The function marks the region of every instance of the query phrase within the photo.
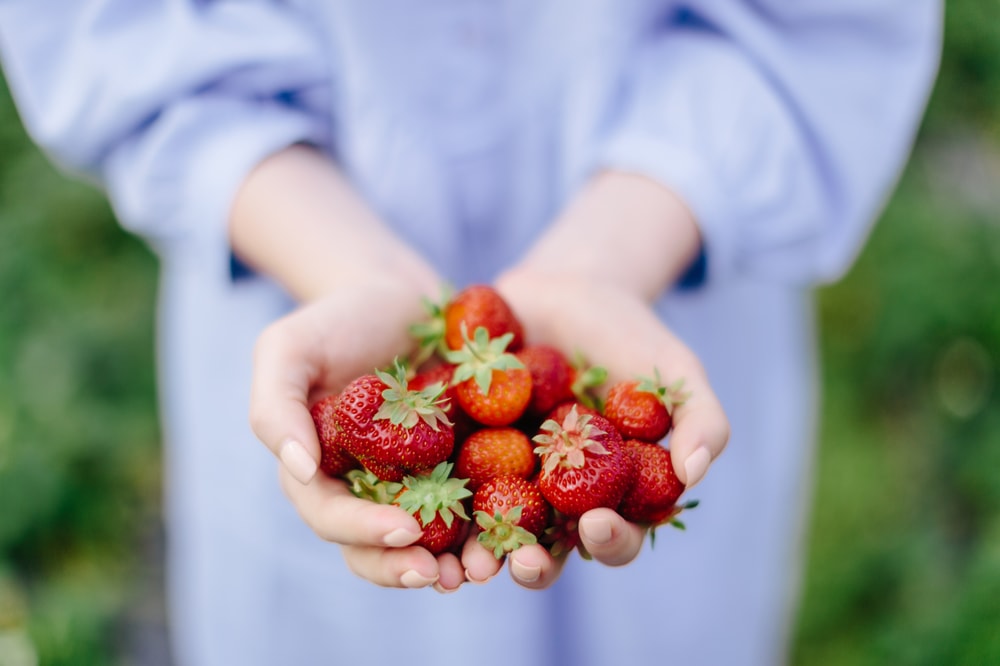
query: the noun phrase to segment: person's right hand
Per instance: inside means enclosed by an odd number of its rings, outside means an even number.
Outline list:
[[[386,366],[412,346],[407,327],[422,317],[421,295],[412,284],[388,279],[358,286],[346,286],[300,308],[269,326],[260,336],[255,349],[249,418],[255,434],[280,460],[280,482],[285,493],[307,525],[321,538],[341,545],[346,563],[355,574],[376,584],[391,587],[422,587],[434,584],[441,592],[456,589],[465,579],[464,567],[455,555],[435,556],[422,547],[409,546],[422,535],[417,520],[400,508],[354,497],[344,481],[316,472],[321,450],[309,407],[317,398],[337,392],[356,377]]]

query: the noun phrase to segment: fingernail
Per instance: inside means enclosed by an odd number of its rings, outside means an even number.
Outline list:
[[[437,582],[432,586],[436,591],[442,594],[450,594],[456,592],[460,587],[451,588],[451,589],[446,588],[439,583],[441,582]]]
[[[708,450],[704,447],[699,447],[687,458],[684,464],[687,479],[686,488],[690,489],[703,479],[711,461],[711,456]]]
[[[402,528],[398,528],[383,536],[383,543],[387,546],[396,548],[406,546],[411,544],[421,536],[420,532],[415,533]]]
[[[539,579],[541,572],[541,566],[526,566],[517,561],[512,559],[510,563],[511,573],[520,581],[526,583],[533,583]]]
[[[470,576],[468,569],[465,569],[465,577],[468,582],[478,585],[483,585],[489,582],[495,576],[489,576],[485,579],[478,579]]]
[[[283,464],[295,479],[304,485],[308,484],[315,475],[318,467],[316,462],[299,442],[292,440],[288,440],[280,447],[280,458]]]
[[[612,527],[611,522],[605,519],[597,518],[587,518],[579,520],[579,530],[586,535],[587,540],[595,544],[605,544],[611,541],[612,535]]]
[[[400,579],[401,583],[406,587],[412,589],[425,587],[434,583],[437,581],[437,577],[429,578],[425,577],[415,570],[408,570],[403,573]]]

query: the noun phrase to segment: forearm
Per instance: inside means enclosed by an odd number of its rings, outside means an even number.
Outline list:
[[[550,274],[618,287],[649,301],[653,300],[674,282],[688,267],[700,251],[701,237],[693,216],[681,200],[668,189],[642,176],[608,171],[597,175],[580,191],[514,270],[540,274]]]
[[[305,146],[292,146],[266,159],[251,172],[238,192],[230,216],[229,227],[230,241],[235,254],[250,267],[277,280],[296,298],[302,301],[314,300],[340,287],[366,281],[396,279],[413,286],[415,294],[435,294],[438,288],[438,281],[432,268],[388,228],[359,196],[333,162],[316,150]]]

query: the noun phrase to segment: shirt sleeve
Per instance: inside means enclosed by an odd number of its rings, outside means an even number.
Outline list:
[[[796,283],[826,282],[838,278],[852,263],[908,155],[936,72],[940,48],[941,8],[936,0],[821,0],[810,2],[705,0],[663,18],[643,41],[625,71],[625,101],[596,143],[593,167],[641,172],[670,187],[686,201],[701,226],[709,281],[743,274]]]
[[[249,170],[267,155],[295,142],[329,143],[330,130],[325,101],[330,93],[322,42],[287,5],[267,2],[200,2],[193,0],[9,0],[0,4],[0,52],[8,82],[26,127],[36,142],[62,167],[95,180],[105,188],[123,226],[146,237],[158,250],[181,245],[191,255],[228,249],[226,221],[233,196]]]

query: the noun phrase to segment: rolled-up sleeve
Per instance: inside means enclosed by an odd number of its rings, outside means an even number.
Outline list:
[[[330,143],[329,64],[316,33],[285,4],[262,2],[200,2],[184,0],[56,0],[9,0],[0,4],[0,50],[5,73],[25,124],[33,139],[61,166],[101,182],[123,226],[149,239],[154,246],[226,247],[226,221],[234,194],[250,169],[269,154],[295,142]]]
[[[808,2],[706,0],[665,16],[647,36],[624,72],[625,103],[597,142],[594,167],[639,171],[669,186],[685,200],[697,218],[703,234],[708,280],[743,274],[807,284],[839,278],[854,259],[910,151],[937,68],[940,46],[941,8],[936,0],[824,0]]]

